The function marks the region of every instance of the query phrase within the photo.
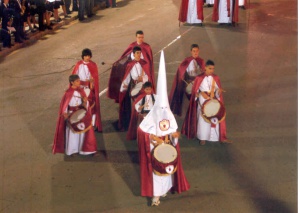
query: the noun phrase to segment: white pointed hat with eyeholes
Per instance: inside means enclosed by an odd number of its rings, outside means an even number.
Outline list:
[[[144,118],[139,127],[145,132],[159,136],[164,136],[171,133],[176,132],[178,126],[174,116],[170,109],[168,97],[167,92],[167,86],[166,73],[164,53],[162,50],[161,52],[159,68],[157,84],[157,92],[154,106],[152,108],[145,118]]]

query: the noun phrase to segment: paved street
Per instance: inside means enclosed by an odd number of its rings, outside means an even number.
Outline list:
[[[23,212],[53,213],[76,212],[84,213],[109,212],[190,212],[213,213],[297,213],[297,115],[298,85],[297,42],[297,2],[290,0],[250,0],[250,9],[240,11],[238,27],[221,26],[211,21],[212,8],[204,7],[205,26],[181,25],[177,22],[180,0],[126,0],[118,2],[118,7],[98,11],[96,16],[81,23],[76,20],[43,37],[32,45],[19,49],[0,59],[0,135],[0,212],[6,213]],[[151,45],[154,56],[155,70],[157,74],[160,52],[164,48],[169,92],[177,68],[181,61],[190,54],[188,49],[193,42],[199,44],[201,58],[214,60],[216,64],[216,74],[220,76],[222,85],[226,91],[225,96],[227,135],[235,143],[231,144],[210,143],[200,147],[197,140],[189,140],[181,135],[180,144],[184,170],[191,187],[190,191],[179,194],[170,194],[162,199],[159,207],[149,207],[149,199],[140,196],[139,164],[136,141],[125,141],[126,132],[116,132],[115,125],[118,118],[118,105],[105,96],[111,63],[118,59],[129,43],[135,41],[135,31],[142,29],[145,34],[145,41]],[[95,157],[83,156],[69,157],[59,154],[53,155],[51,151],[60,100],[68,84],[68,77],[74,65],[81,57],[81,50],[87,47],[93,51],[93,60],[98,64],[100,75],[101,106],[103,133],[96,133],[100,155]],[[180,127],[185,117],[176,117]]]

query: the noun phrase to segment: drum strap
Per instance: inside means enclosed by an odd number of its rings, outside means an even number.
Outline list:
[[[68,110],[71,111],[75,111],[79,109],[79,106],[68,106]]]

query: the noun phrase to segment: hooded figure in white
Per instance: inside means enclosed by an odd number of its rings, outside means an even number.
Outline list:
[[[158,206],[160,202],[160,196],[164,197],[174,184],[173,183],[173,173],[177,170],[172,165],[167,167],[166,170],[167,174],[162,175],[158,174],[154,170],[147,168],[149,161],[146,156],[148,156],[157,145],[163,143],[167,142],[173,145],[179,152],[179,146],[177,146],[179,134],[177,131],[178,126],[174,116],[170,108],[167,89],[167,85],[165,61],[163,50],[161,53],[157,84],[157,91],[155,103],[151,110],[143,120],[139,127],[138,134],[142,136],[141,129],[145,134],[147,145],[143,142],[143,137],[138,137],[141,171],[141,186],[142,196],[152,196],[152,206]],[[177,186],[177,180],[184,178],[184,186],[177,190],[179,192],[188,190],[189,186],[184,175],[180,160],[180,169],[178,169],[181,176],[176,178],[175,189]],[[143,183],[152,181],[153,191]],[[152,170],[152,177],[148,178],[151,174],[146,173]],[[148,193],[148,191],[152,191],[154,193]],[[149,148],[149,142],[150,144],[150,151]],[[177,175],[177,171],[174,175]]]

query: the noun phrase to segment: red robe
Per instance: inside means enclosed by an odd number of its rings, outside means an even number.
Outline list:
[[[127,140],[135,140],[137,137],[137,128],[139,112],[136,111],[135,106],[137,103],[147,95],[143,90],[140,95],[135,99],[132,105],[131,116],[128,131],[126,137]],[[151,94],[155,94],[153,92],[153,90]]]
[[[153,197],[153,171],[151,161],[152,155],[150,152],[150,142],[149,133],[147,133],[143,132],[139,127],[137,131],[138,144],[139,154],[140,169],[141,191],[141,196]],[[182,165],[181,161],[180,148],[178,142],[175,148],[176,148],[178,155],[177,171],[172,175],[174,175],[174,179],[173,186],[171,190],[173,191],[177,191],[179,193],[189,190],[190,186],[185,176]]]
[[[232,15],[232,23],[238,23],[238,11],[239,7],[238,4],[238,0],[233,0],[231,1],[233,1],[233,6],[232,10],[233,8]],[[218,22],[219,18],[219,1],[221,0],[215,0],[214,3],[212,19],[212,21]],[[227,2],[227,9],[229,15],[230,13],[230,2],[231,0],[227,0],[226,0]]]
[[[138,46],[137,42],[132,42],[124,52],[120,58],[114,63],[113,64],[108,84],[108,88],[107,97],[111,99],[114,99],[117,104],[119,102],[119,98],[120,88],[126,71],[126,67],[128,62],[131,61],[130,57],[129,57],[134,47],[137,46],[141,47],[141,49],[144,59],[148,64],[147,66],[149,66],[148,70],[150,71],[150,75],[154,80],[155,78],[154,71],[153,58],[152,51],[150,45],[144,42]],[[155,88],[154,84],[152,88]]]
[[[97,64],[92,61],[90,61],[90,62],[85,65],[87,65],[91,75],[94,80],[94,89],[90,92],[94,92],[95,101],[94,112],[96,115],[95,126],[97,127],[97,131],[102,132],[101,113],[100,109],[99,90],[99,76],[98,71]],[[82,60],[78,62],[77,63],[72,72],[72,74],[77,74],[78,69],[81,64],[83,64],[83,60]]]
[[[204,73],[198,76],[197,76],[194,83],[190,100],[189,108],[188,108],[184,122],[182,128],[181,133],[185,135],[190,139],[195,138],[197,133],[197,129],[202,127],[197,127],[197,107],[198,103],[195,100],[196,93],[200,86],[203,80],[206,75]],[[219,123],[219,141],[223,141],[227,140],[226,133],[226,127],[225,118],[223,121]],[[222,88],[221,85],[219,77],[217,75],[213,74],[212,76],[214,79],[219,88]],[[220,97],[220,102],[224,104],[222,93]]]
[[[187,18],[188,8],[189,0],[182,0],[180,9],[179,14],[179,18],[177,19],[181,22],[186,22]],[[203,14],[203,4],[204,4],[203,0],[197,0],[197,18],[201,20],[203,22],[204,19]]]
[[[52,150],[53,154],[58,153],[64,153],[65,151],[65,140],[66,122],[64,118],[63,114],[67,108],[75,90],[71,87],[69,87],[66,91],[62,99],[61,100],[58,116],[56,128]],[[85,134],[84,139],[84,143],[82,149],[82,151],[89,152],[97,151],[97,144],[95,135],[93,130],[92,128],[90,129],[83,134]],[[82,88],[75,89],[80,93],[82,97],[86,97],[85,93]],[[90,113],[90,110],[87,112]]]
[[[128,127],[130,122],[131,114],[131,101],[130,94],[129,94],[131,89],[129,84],[129,86],[126,91],[120,92],[119,95],[119,117],[118,128],[121,130],[126,130]],[[154,81],[152,77],[148,66],[146,61],[142,59],[141,58],[139,62],[148,77],[148,81],[152,83],[152,85],[154,85]],[[122,82],[126,79],[127,75],[130,75],[130,72],[133,67],[137,62],[134,60],[129,62],[128,61],[125,74],[122,80]]]
[[[186,86],[186,83],[183,81],[186,70],[190,63],[194,58],[191,56],[192,57],[187,57],[179,66],[175,76],[173,82],[172,88],[169,96],[170,108],[173,113],[179,116],[181,116],[182,112],[182,106],[183,98]],[[196,60],[202,71],[205,67],[205,63],[202,58],[198,57]]]

